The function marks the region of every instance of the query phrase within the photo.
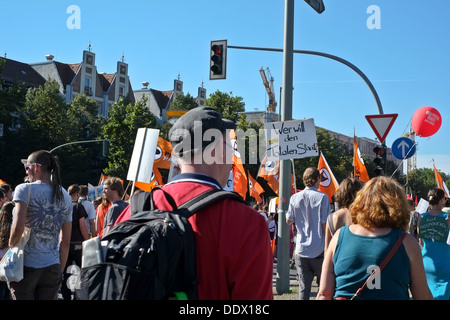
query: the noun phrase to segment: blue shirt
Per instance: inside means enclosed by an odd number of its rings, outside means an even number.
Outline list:
[[[297,230],[296,243],[295,251],[300,257],[309,258],[315,258],[321,254],[324,250],[324,241],[325,237],[322,225],[326,223],[328,215],[330,214],[330,206],[328,196],[313,187],[307,187],[302,191],[291,196],[288,210],[286,214],[286,219],[294,222]]]
[[[341,227],[335,252],[333,258],[334,270],[336,277],[336,284],[335,297],[344,297],[351,298],[364,283],[372,271],[374,266],[378,266],[385,258],[403,231],[398,229],[393,229],[387,234],[379,236],[365,236],[354,234],[350,231],[349,226]],[[365,288],[359,294],[358,299],[387,300],[409,300],[409,294],[408,290],[410,282],[410,260],[403,245],[401,245],[396,253],[382,271],[378,278]]]

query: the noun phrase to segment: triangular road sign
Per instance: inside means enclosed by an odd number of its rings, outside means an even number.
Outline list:
[[[381,143],[385,142],[386,137],[390,130],[398,115],[399,114],[379,114],[377,115],[366,115],[365,117],[369,123],[380,142]]]

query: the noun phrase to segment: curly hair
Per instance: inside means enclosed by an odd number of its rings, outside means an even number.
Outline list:
[[[406,194],[401,185],[393,179],[384,176],[380,176],[371,179],[357,194],[356,198],[349,208],[350,213],[353,223],[358,224],[367,229],[374,228],[388,228],[401,229],[406,231],[408,227],[410,218],[410,213],[408,206]]]
[[[340,184],[338,189],[335,194],[335,200],[338,204],[339,208],[349,208],[351,204],[354,200],[358,191],[364,186],[365,182],[354,178],[346,178]]]

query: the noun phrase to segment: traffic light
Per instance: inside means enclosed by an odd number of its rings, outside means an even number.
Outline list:
[[[109,153],[109,141],[108,139],[104,139],[102,142],[102,153],[103,157],[106,157]]]
[[[383,175],[386,161],[386,148],[383,146],[376,146],[373,150],[375,154],[375,157],[373,161],[375,165],[375,169],[374,172],[375,176]]]
[[[325,9],[325,8],[324,4],[322,0],[305,0],[305,2],[311,6],[317,13],[321,14]]]
[[[227,40],[222,40],[218,41],[211,41],[210,62],[210,80],[226,79],[226,69],[227,47]]]

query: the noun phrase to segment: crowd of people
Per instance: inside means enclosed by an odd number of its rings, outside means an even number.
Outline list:
[[[450,253],[449,234],[450,224],[444,190],[431,188],[428,195],[429,210],[419,216],[411,206],[401,185],[393,179],[383,176],[372,178],[367,184],[352,178],[343,180],[335,196],[339,209],[331,213],[330,198],[318,190],[321,179],[319,169],[309,167],[303,174],[304,189],[291,196],[285,218],[295,236],[295,244],[292,251],[299,282],[299,299],[306,300],[310,298],[312,280],[316,278],[319,285],[318,299],[350,299],[357,295],[358,299],[437,299],[448,300],[450,296]],[[66,282],[72,273],[67,270],[73,265],[81,267],[83,241],[95,237],[104,237],[114,225],[130,217],[129,205],[124,199],[124,188],[120,178],[108,177],[103,184],[103,193],[100,198],[88,200],[88,186],[74,184],[64,189],[61,182],[58,162],[50,152],[40,149],[22,160],[28,180],[14,188],[7,184],[0,185],[0,257],[20,240],[25,228],[31,229],[30,238],[24,248],[24,278],[17,282],[0,282],[0,299],[32,300],[36,299],[57,299],[59,291],[67,301],[76,298]],[[212,300],[236,299],[247,300],[273,300],[272,280],[277,221],[276,213],[268,211],[267,205],[251,207],[236,200],[224,199],[188,218],[195,233],[198,280],[198,298]],[[206,165],[191,160],[199,154],[218,146],[221,151],[231,147],[226,130],[234,128],[234,123],[221,117],[219,113],[208,107],[199,107],[190,111],[178,119],[169,133],[175,156],[179,158],[180,173],[153,194],[153,198],[156,208],[169,211],[174,201],[177,206],[212,188],[221,189],[226,185],[232,162],[225,159],[232,153],[222,152],[223,161]],[[204,141],[200,149],[190,138],[199,127],[203,131],[216,128],[222,135],[211,141]],[[173,202],[166,199],[169,193]]]
[[[415,210],[401,185],[393,179],[383,176],[373,178],[366,183],[350,178],[344,179],[334,197],[339,209],[331,213],[328,197],[319,191],[320,173],[316,168],[307,168],[304,173],[303,178],[305,189],[291,196],[286,218],[287,223],[295,226],[296,235],[295,262],[299,284],[299,299],[306,300],[310,299],[311,286],[314,276],[319,284],[317,299],[324,300],[337,299],[400,300],[423,299],[450,300],[450,224],[444,204],[449,203],[443,190],[438,188],[430,189],[428,195],[429,208],[426,213],[418,214]]]

